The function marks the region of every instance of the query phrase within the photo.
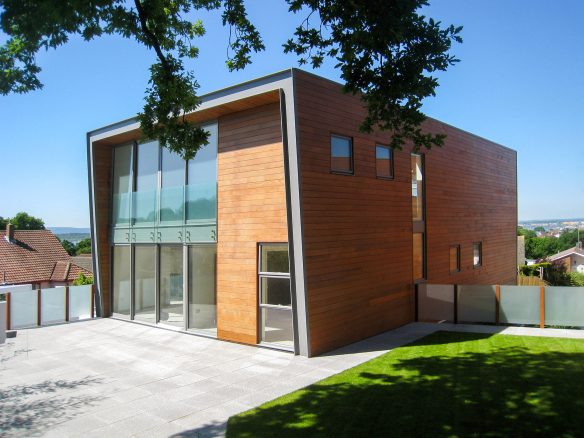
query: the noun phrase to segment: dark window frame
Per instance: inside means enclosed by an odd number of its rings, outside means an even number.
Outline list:
[[[483,250],[482,246],[483,242],[481,241],[475,241],[477,242],[473,242],[473,268],[477,269],[483,266]],[[474,254],[475,246],[479,246],[478,247],[479,258],[478,263],[475,263],[474,258]]]
[[[461,271],[461,245],[459,244],[451,244],[449,248],[449,272],[452,274],[457,273]],[[455,248],[456,250],[456,269],[454,270],[451,269],[451,265],[450,250],[452,249]]]
[[[329,155],[330,163],[330,171],[332,174],[347,175],[355,175],[354,147],[354,141],[353,137],[348,136],[331,132],[329,137],[330,145]],[[348,140],[350,144],[350,160],[351,170],[349,171],[341,169],[337,169],[333,168],[333,145],[332,141],[333,137]]]
[[[395,176],[394,169],[394,159],[393,148],[384,144],[376,143],[375,146],[375,160],[376,178],[380,179],[389,180],[394,180]],[[383,176],[378,174],[377,171],[377,148],[383,148],[388,150],[390,154],[390,176]]]

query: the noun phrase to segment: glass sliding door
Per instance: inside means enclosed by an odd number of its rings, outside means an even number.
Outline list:
[[[113,246],[113,261],[112,284],[112,311],[114,313],[130,317],[131,309],[131,246]]]
[[[260,325],[261,342],[271,344],[290,350],[294,350],[294,341],[293,318],[291,300],[288,248],[287,244],[260,244],[259,279]]]
[[[160,245],[160,309],[159,322],[184,328],[183,293],[183,246],[173,245]]]
[[[216,244],[209,244],[207,245],[194,245],[188,247],[188,277],[189,323],[188,328],[204,332],[211,335],[216,336],[217,329],[216,312]]]
[[[156,322],[155,304],[156,300],[156,245],[135,245],[134,250],[134,319],[152,323]]]
[[[159,145],[157,141],[153,141],[137,145],[136,181],[136,185],[133,202],[134,204],[133,219],[135,224],[152,225],[156,219],[156,197],[158,185],[158,179]]]
[[[160,222],[167,224],[182,224],[184,219],[184,196],[185,176],[186,162],[176,153],[171,151],[167,148],[162,148],[161,177],[160,208]]]

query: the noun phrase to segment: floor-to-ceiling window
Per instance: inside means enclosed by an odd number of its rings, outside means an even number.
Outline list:
[[[117,314],[124,315],[129,317],[131,312],[131,247],[127,244],[113,247],[113,262],[112,289],[113,297],[112,304],[113,306],[112,311]]]
[[[112,183],[113,189],[112,210],[112,224],[120,226],[129,226],[130,218],[130,195],[133,189],[132,173],[133,163],[133,144],[128,144],[114,147],[113,179]]]
[[[156,245],[136,245],[134,248],[134,318],[142,321],[156,323],[155,303],[156,299]]]
[[[159,321],[162,323],[184,328],[184,315],[183,306],[184,302],[183,295],[184,286],[183,269],[183,246],[179,245],[160,245],[160,312]]]
[[[185,162],[177,153],[173,152],[166,148],[162,148],[161,177],[160,206],[160,222],[166,224],[171,224],[182,223],[184,220],[184,197],[185,175]]]
[[[216,335],[217,326],[216,311],[216,245],[212,244],[207,244],[203,245],[194,245],[188,247],[188,298],[189,304],[188,327],[212,335]]]
[[[135,224],[153,224],[156,220],[156,208],[158,180],[159,155],[160,151],[158,142],[154,141],[138,144],[137,149],[136,177],[134,197],[134,205],[133,218]]]
[[[262,342],[293,350],[294,344],[293,315],[292,311],[289,266],[288,246],[286,243],[280,244],[266,244],[260,244],[259,277],[260,331]]]

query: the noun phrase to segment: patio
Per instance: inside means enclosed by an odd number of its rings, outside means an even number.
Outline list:
[[[568,330],[515,328],[416,323],[354,344],[323,356],[309,359],[284,352],[223,342],[111,319],[97,319],[81,322],[19,331],[18,336],[0,347],[0,433],[4,436],[56,436],[61,437],[90,436],[219,436],[224,435],[227,419],[232,415],[252,408],[376,357],[395,347],[408,343],[439,329],[446,330],[565,337],[584,337],[584,332]]]

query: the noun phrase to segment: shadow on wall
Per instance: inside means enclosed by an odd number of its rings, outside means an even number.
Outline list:
[[[0,436],[28,436],[39,435],[47,431],[56,424],[71,419],[84,412],[85,406],[92,406],[103,398],[98,396],[74,395],[68,394],[82,387],[95,385],[100,383],[101,379],[87,377],[79,380],[47,380],[38,384],[4,386],[0,391]]]
[[[526,338],[500,335],[495,343],[493,335],[439,332],[408,346],[284,397],[278,402],[229,419],[227,437],[278,436],[333,436],[337,437],[374,436],[579,436],[584,429],[584,396],[584,345],[570,342],[561,345],[558,339]],[[465,344],[464,352],[457,349]]]

